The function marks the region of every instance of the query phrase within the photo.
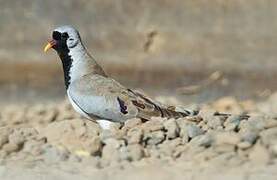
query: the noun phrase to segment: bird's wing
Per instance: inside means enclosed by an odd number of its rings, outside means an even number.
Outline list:
[[[77,81],[71,83],[68,89],[68,94],[73,101],[86,113],[90,116],[95,116],[100,118],[107,119],[114,121],[123,121],[127,119],[137,117],[147,119],[149,119],[153,116],[160,116],[161,114],[160,107],[150,99],[146,97],[141,94],[125,88],[121,84],[110,78],[98,75],[87,75]]]

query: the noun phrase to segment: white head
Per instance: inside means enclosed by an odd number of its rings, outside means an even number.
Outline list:
[[[52,39],[45,48],[44,51],[46,51],[51,48],[55,49],[58,53],[62,53],[62,51],[67,51],[74,48],[75,47],[80,44],[82,44],[81,41],[81,39],[79,33],[74,27],[70,26],[62,26],[55,28],[52,33]]]
[[[53,48],[58,54],[62,62],[64,72],[65,82],[66,88],[68,88],[69,84],[75,80],[89,73],[94,72],[104,74],[103,70],[98,65],[94,60],[88,53],[82,43],[79,33],[76,29],[71,26],[61,26],[54,29],[52,33],[52,40],[48,42],[44,49],[45,52],[51,48]]]
[[[48,42],[44,49],[45,52],[51,48],[53,48],[58,54],[62,62],[63,66],[66,86],[67,88],[70,83],[73,80],[77,77],[84,73],[82,66],[84,67],[86,65],[84,62],[83,56],[86,52],[84,47],[83,47],[79,33],[76,29],[71,26],[61,26],[56,28],[55,28],[52,33],[52,40]]]

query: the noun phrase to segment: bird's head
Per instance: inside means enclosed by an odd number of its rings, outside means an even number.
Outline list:
[[[79,32],[73,27],[71,26],[60,26],[53,30],[52,35],[52,40],[50,40],[44,48],[44,52],[45,52],[52,48],[56,50],[58,53],[62,53],[62,51],[69,51],[69,50],[74,48],[75,47],[80,43],[81,43]]]

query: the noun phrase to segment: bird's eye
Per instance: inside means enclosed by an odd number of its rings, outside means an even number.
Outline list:
[[[70,42],[71,41],[75,40],[73,38],[69,38]]]
[[[61,40],[61,33],[56,31],[54,31],[52,35],[52,38],[55,40]]]

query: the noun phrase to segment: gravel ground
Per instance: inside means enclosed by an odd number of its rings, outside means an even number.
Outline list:
[[[95,122],[83,119],[74,112],[67,101],[56,104],[12,105],[3,107],[0,113],[0,179],[89,179],[93,178],[100,179],[151,179],[155,178],[164,179],[207,179],[207,177],[215,179],[259,179],[263,178],[270,179],[277,179],[277,92],[263,102],[246,101],[240,102],[231,97],[224,97],[211,104],[202,105],[202,110],[199,116],[179,119],[172,119],[154,118],[150,121],[144,123],[139,119],[129,119],[124,125],[114,124],[110,130],[101,130]],[[170,97],[158,97],[157,99],[166,103],[180,104],[177,99]],[[235,114],[228,117],[214,116],[215,110],[223,112],[229,112]],[[240,115],[246,112],[252,116],[248,119],[243,119]]]

